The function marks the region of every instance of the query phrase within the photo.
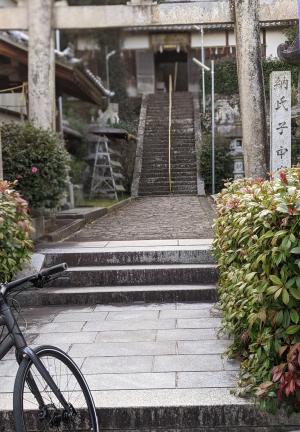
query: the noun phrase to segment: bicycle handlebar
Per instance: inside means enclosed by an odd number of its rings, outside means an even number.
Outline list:
[[[56,274],[61,273],[67,270],[69,266],[65,263],[61,263],[63,264],[56,265],[49,268],[42,269],[39,273],[10,282],[1,286],[1,291],[2,295],[4,295],[10,290],[24,284],[28,282],[32,283],[33,285],[45,282],[47,279]]]
[[[52,267],[41,270],[38,274],[40,276],[45,277],[54,275],[65,271],[68,269],[68,265],[66,263],[62,263]]]

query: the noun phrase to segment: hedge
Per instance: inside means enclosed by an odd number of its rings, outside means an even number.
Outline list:
[[[280,406],[285,405],[292,411],[300,411],[300,223],[300,167],[281,171],[279,179],[269,181],[244,179],[227,184],[225,189],[217,196],[217,216],[214,226],[215,233],[214,252],[218,262],[220,274],[219,289],[223,328],[233,339],[227,355],[241,359],[241,368],[238,392],[255,397],[263,408],[274,411]]]
[[[53,208],[57,206],[64,192],[65,188],[68,171],[69,157],[64,147],[64,143],[58,135],[50,131],[33,127],[30,123],[19,124],[13,123],[1,124],[2,154],[3,158],[4,174],[4,178],[9,181],[13,181],[18,180],[16,188],[29,203],[30,208]]]
[[[0,181],[0,282],[9,281],[16,272],[22,268],[30,255],[32,244],[28,237],[31,230],[31,222],[29,217],[27,204],[14,189],[15,185],[4,181]]]

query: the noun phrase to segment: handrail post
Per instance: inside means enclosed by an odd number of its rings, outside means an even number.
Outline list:
[[[169,78],[169,188],[170,194],[172,191],[172,187],[171,168],[171,136],[172,116],[172,90],[173,92],[172,83],[172,76],[170,73]]]

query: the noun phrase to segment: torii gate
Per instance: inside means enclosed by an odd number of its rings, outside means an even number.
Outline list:
[[[267,141],[266,111],[261,63],[259,21],[286,21],[298,19],[297,0],[207,0],[184,2],[179,1],[159,4],[151,0],[130,0],[127,5],[105,6],[66,6],[64,2],[58,2],[54,4],[54,0],[19,0],[17,8],[0,8],[0,30],[29,30],[29,54],[28,67],[29,103],[29,117],[36,125],[46,128],[52,128],[55,109],[54,42],[53,29],[101,29],[137,26],[224,23],[236,23],[237,57],[243,130],[243,143],[245,152],[245,170],[247,176],[264,177],[266,173],[266,156],[263,150]]]

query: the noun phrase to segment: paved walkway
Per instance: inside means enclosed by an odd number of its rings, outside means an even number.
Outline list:
[[[205,239],[214,237],[211,227],[214,216],[214,212],[210,198],[191,196],[166,196],[164,197],[147,197],[134,200],[127,205],[107,215],[88,225],[79,232],[69,238],[68,241],[76,241],[80,242],[95,241],[106,241],[156,239]]]
[[[175,304],[139,304],[118,306],[102,305],[83,307],[48,307],[24,309],[22,316],[27,320],[28,326],[27,331],[28,339],[33,345],[54,344],[67,351],[81,367],[100,407],[132,406],[134,399],[140,405],[168,401],[173,405],[184,403],[195,404],[195,398],[214,398],[216,403],[224,400],[231,401],[230,388],[234,386],[234,382],[238,365],[222,358],[222,354],[227,347],[228,341],[217,337],[217,330],[220,320],[211,314],[211,305],[195,303]],[[0,410],[10,407],[16,368],[13,352],[6,359],[0,362]]]

